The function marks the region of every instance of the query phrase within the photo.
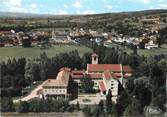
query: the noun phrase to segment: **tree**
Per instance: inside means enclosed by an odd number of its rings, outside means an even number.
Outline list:
[[[133,54],[136,55],[137,55],[137,46],[135,45],[133,45]]]
[[[89,75],[86,75],[82,78],[81,79],[80,83],[81,81],[81,88],[84,92],[85,93],[92,93],[93,91],[94,82],[92,81]]]
[[[91,117],[91,111],[90,107],[86,106],[83,110],[84,113],[86,117]]]
[[[124,116],[140,116],[142,111],[141,112],[142,109],[140,103],[137,99],[133,98],[132,99],[131,103],[127,106],[124,112]]]
[[[85,69],[86,69],[88,63],[89,65],[91,62],[91,53],[85,53],[82,58],[82,68]]]
[[[76,98],[78,94],[78,83],[73,80],[70,79],[69,82],[67,89],[67,92],[70,94],[72,94],[72,98]]]
[[[80,110],[80,105],[78,101],[77,100],[76,109],[76,110]]]
[[[22,39],[22,46],[25,47],[31,47],[31,40],[29,39]]]
[[[120,95],[118,96],[116,105],[114,106],[116,106],[116,110],[117,110],[119,116],[121,116],[123,113],[125,109],[128,105],[130,102],[130,100],[126,92],[127,91],[122,91]]]
[[[112,93],[110,89],[109,88],[108,93],[106,97],[106,110],[108,114],[111,114],[112,112]]]
[[[162,43],[167,42],[167,25],[166,27],[159,30],[159,36],[157,42],[160,48],[161,44],[164,44]]]
[[[14,111],[14,107],[12,98],[10,97],[5,97],[1,98],[1,106],[0,111],[3,112],[13,112]]]
[[[17,105],[16,107],[16,111],[20,113],[27,112],[29,112],[29,106],[28,102],[24,101],[20,101]]]
[[[98,105],[100,114],[101,113],[105,112],[104,111],[104,105],[103,100],[100,100],[99,104]]]
[[[37,64],[32,61],[31,61],[27,63],[25,67],[25,72],[24,76],[27,82],[27,84],[30,84],[34,81],[41,80],[40,73],[39,75],[40,70],[38,64]]]

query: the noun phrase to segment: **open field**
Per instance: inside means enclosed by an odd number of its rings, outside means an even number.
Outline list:
[[[60,53],[67,52],[74,50],[78,50],[78,51],[81,57],[84,53],[89,52],[93,51],[92,50],[88,48],[83,46],[71,45],[57,45],[55,46],[50,47],[52,48],[44,49],[40,49],[40,47],[38,47],[24,48],[20,46],[10,47],[4,47],[0,48],[0,61],[5,60],[7,60],[9,58],[16,58],[16,59],[21,57],[30,58],[30,59],[33,58],[39,57],[41,53],[46,52],[47,56],[51,57],[55,56],[55,55]]]
[[[148,50],[149,49],[138,49],[137,51],[139,55],[143,55],[147,57],[161,54],[167,54],[167,44],[165,44],[160,47],[162,48],[156,48]],[[131,53],[133,53],[133,50],[127,47],[124,48],[123,46],[113,43],[109,43],[111,44],[106,44],[110,47],[117,47],[118,46],[121,50],[130,54]]]
[[[167,54],[167,45],[162,45],[162,47],[161,48],[149,49],[151,50],[145,49],[138,49],[138,51],[137,51],[139,55],[144,55],[146,57],[157,55],[162,54]],[[125,49],[124,51],[128,53],[132,53],[133,51],[130,49]]]
[[[60,112],[56,112],[42,113],[18,113],[14,112],[2,113],[2,116],[0,113],[0,116],[5,117],[86,117],[82,111],[77,111],[79,112],[71,112],[73,113],[67,112],[63,112],[65,113]]]

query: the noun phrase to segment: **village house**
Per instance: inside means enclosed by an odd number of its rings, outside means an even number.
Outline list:
[[[53,31],[52,32],[52,38],[50,39],[51,43],[70,43],[71,41],[71,39],[68,32],[56,31],[57,32]]]
[[[123,79],[126,79],[132,75],[132,70],[129,65],[115,64],[98,64],[98,55],[94,53],[92,55],[92,64],[87,64],[87,69],[86,71],[82,70],[72,70],[68,68],[62,68],[55,79],[50,79],[46,80],[43,84],[43,93],[44,97],[53,96],[58,96],[65,97],[65,98],[69,96],[67,89],[69,80],[73,79],[73,80],[77,82],[80,87],[80,80],[86,75],[88,75],[94,83],[94,89],[100,93],[102,95],[100,96],[105,96],[108,92],[109,88],[112,92],[112,94],[115,98],[118,96],[119,88],[118,90],[119,84],[122,84],[124,88],[126,81],[125,83]],[[79,89],[78,90],[79,92],[83,92]]]

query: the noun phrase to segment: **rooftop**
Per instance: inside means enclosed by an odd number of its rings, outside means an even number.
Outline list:
[[[100,81],[99,84],[99,88],[101,92],[107,91],[106,90],[106,88],[103,81]]]
[[[56,79],[49,79],[44,82],[43,86],[67,86],[69,81],[70,72],[65,69],[61,71],[58,73],[58,74]]]
[[[119,64],[87,64],[87,68],[88,72],[102,72],[107,70],[116,72],[120,72],[121,70],[121,65]]]

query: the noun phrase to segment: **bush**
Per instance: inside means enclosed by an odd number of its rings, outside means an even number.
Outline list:
[[[25,112],[23,113],[28,112],[29,112],[29,106],[28,102],[24,101],[20,101],[16,106],[16,110],[17,112],[21,113]]]
[[[0,108],[1,106],[0,111],[3,112],[13,112],[14,111],[14,107],[13,103],[12,98],[8,97],[4,97],[2,98],[1,99],[1,104]]]

